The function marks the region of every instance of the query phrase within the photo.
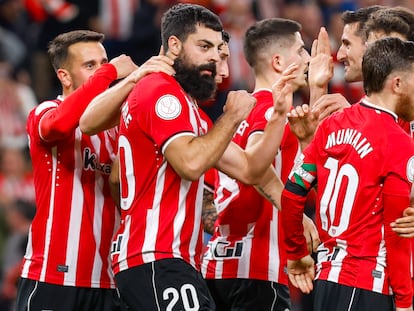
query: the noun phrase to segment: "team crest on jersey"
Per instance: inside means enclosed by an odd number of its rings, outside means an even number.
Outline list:
[[[165,95],[158,99],[158,100],[155,106],[155,110],[157,115],[162,119],[167,120],[172,120],[176,118],[180,115],[182,108],[181,104],[177,98],[175,96],[171,95]]]
[[[407,177],[409,181],[413,183],[414,181],[414,156],[412,157],[411,157],[407,164]]]
[[[268,108],[264,115],[266,120],[269,121],[271,118],[274,110],[273,107],[269,107],[271,108]]]

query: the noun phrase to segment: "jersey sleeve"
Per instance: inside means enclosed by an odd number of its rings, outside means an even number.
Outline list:
[[[408,207],[410,203],[409,197],[411,186],[408,181],[395,174],[390,174],[386,179],[384,183],[383,190],[384,216],[384,229],[387,265],[389,272],[389,278],[391,287],[395,297],[396,306],[403,308],[411,306],[413,293],[410,268],[411,262],[411,250],[412,244],[410,239],[399,237],[396,233],[391,230],[390,223],[394,221],[402,215],[404,209]]]
[[[304,208],[308,192],[310,191],[316,182],[316,163],[312,156],[315,152],[315,139],[304,151],[301,161],[295,165],[291,172],[287,181],[281,197],[282,215],[282,224],[284,232],[287,258],[291,260],[297,260],[309,254],[306,241],[302,222],[303,218]]]
[[[260,131],[264,131],[269,119],[270,119],[274,110],[272,104],[273,103],[265,103],[254,109],[248,118],[248,122],[250,126],[247,134],[248,136],[255,132]]]
[[[51,142],[61,140],[65,138],[78,126],[80,117],[92,99],[109,87],[110,83],[116,79],[117,75],[115,67],[111,64],[104,64],[83,84],[63,101],[60,105],[43,110],[41,114],[39,114],[39,134],[42,139],[47,142]]]

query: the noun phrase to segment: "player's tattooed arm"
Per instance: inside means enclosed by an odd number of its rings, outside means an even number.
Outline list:
[[[276,202],[276,200],[272,195],[272,194],[267,192],[262,186],[256,186],[256,190],[273,205],[279,208]]]
[[[216,208],[214,204],[214,196],[212,192],[206,189],[204,189],[203,195],[203,199],[202,218],[204,231],[210,234],[214,234],[214,225],[217,218],[217,212]]]
[[[256,190],[274,206],[280,210],[281,206],[280,200],[282,191],[284,186],[279,177],[277,176],[273,166],[269,166],[268,170],[266,172],[261,180],[262,181],[255,186]]]

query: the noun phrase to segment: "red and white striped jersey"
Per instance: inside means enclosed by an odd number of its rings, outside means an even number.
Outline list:
[[[200,268],[202,245],[202,225],[201,216],[204,178],[194,182],[181,178],[166,160],[163,154],[170,142],[183,135],[200,136],[207,132],[210,121],[190,99],[175,79],[163,73],[153,73],[141,79],[129,96],[122,109],[119,145],[121,192],[121,226],[115,238],[112,250],[113,270],[117,273],[131,267],[166,258],[181,258],[196,269]]]
[[[117,130],[113,129],[93,136],[83,135],[78,127],[63,139],[53,143],[47,143],[39,135],[39,121],[46,114],[57,108],[61,104],[60,100],[43,102],[30,112],[27,123],[35,186],[37,211],[30,230],[28,244],[22,267],[22,277],[58,285],[98,288],[115,288],[110,263],[110,250],[112,238],[119,222],[119,213],[110,195],[108,180],[112,162],[116,155],[117,147]]]
[[[414,121],[409,122],[399,119],[398,121],[401,127],[414,139]],[[413,285],[413,289],[414,287],[414,239],[410,239],[412,243],[412,252],[411,257],[412,261],[411,274]]]
[[[307,254],[306,244],[300,230],[301,220],[298,211],[303,210],[304,194],[317,182],[317,199],[316,222],[322,243],[318,249],[317,271],[316,278],[384,294],[394,293],[397,306],[412,305],[412,291],[410,279],[410,265],[411,243],[409,239],[399,237],[391,230],[390,223],[401,216],[403,211],[409,204],[409,195],[414,175],[414,144],[408,135],[402,131],[397,122],[397,116],[392,112],[371,104],[364,98],[360,103],[354,105],[326,119],[320,124],[313,141],[304,151],[303,162],[293,171],[282,195],[282,211],[283,225],[285,229],[288,258],[297,259]]]
[[[279,212],[252,187],[235,180],[222,173],[218,173],[216,177],[215,194],[215,204],[218,214],[215,233],[209,242],[204,256],[202,270],[204,277],[210,279],[243,278],[256,279],[276,282],[282,284],[287,284],[287,276],[285,272],[286,264],[286,256],[283,245],[283,239]],[[238,145],[245,149],[250,135],[262,134],[273,111],[273,99],[271,90],[263,89],[253,93],[257,100],[256,105],[246,120],[242,122],[233,139]],[[296,158],[300,155],[299,142],[286,125],[279,152],[275,160],[277,173],[285,182]]]

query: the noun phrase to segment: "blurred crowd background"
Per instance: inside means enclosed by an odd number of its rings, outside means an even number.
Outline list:
[[[216,101],[207,104],[206,111],[214,119],[220,115],[227,92],[232,89],[252,90],[254,79],[251,70],[244,59],[242,45],[244,32],[254,21],[270,17],[283,17],[295,20],[302,24],[302,36],[309,50],[321,27],[325,25],[330,36],[332,52],[334,59],[342,33],[341,12],[375,4],[391,6],[403,6],[414,10],[414,0],[221,0],[189,1],[153,0],[0,0],[0,311],[12,311],[19,271],[19,264],[25,250],[28,229],[35,212],[33,181],[25,127],[27,113],[43,100],[55,98],[61,91],[46,52],[48,43],[58,34],[75,29],[89,29],[104,33],[107,37],[104,43],[110,59],[123,53],[129,55],[139,65],[153,55],[158,54],[160,46],[160,19],[164,11],[177,2],[192,2],[208,7],[219,15],[231,36],[230,45],[230,77],[220,86]],[[361,84],[348,84],[343,81],[342,64],[336,64],[334,77],[330,85],[331,92],[342,92],[352,103],[362,95]],[[311,311],[311,296],[303,296],[292,289],[293,311]],[[306,102],[307,90],[301,90],[295,97],[295,103]]]

